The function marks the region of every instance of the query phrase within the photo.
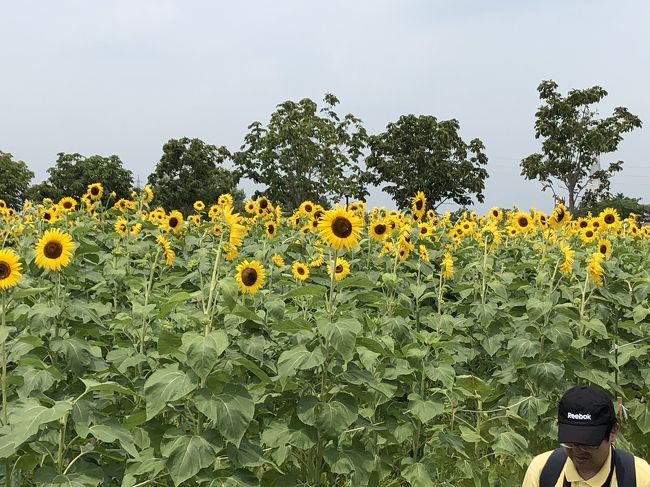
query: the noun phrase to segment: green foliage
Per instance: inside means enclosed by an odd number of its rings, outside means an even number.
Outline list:
[[[49,176],[47,180],[30,188],[29,195],[31,200],[40,201],[44,198],[50,198],[56,201],[66,196],[78,198],[86,193],[88,185],[99,182],[104,185],[105,195],[115,192],[118,198],[129,198],[133,187],[133,175],[131,171],[123,167],[123,163],[118,156],[112,155],[107,157],[96,155],[86,157],[77,153],[73,154],[59,153],[55,165],[48,169]]]
[[[34,174],[23,161],[17,161],[13,159],[12,154],[0,151],[0,173],[2,176],[0,179],[0,199],[5,201],[8,206],[17,209],[27,197],[27,191]]]
[[[477,138],[466,144],[458,134],[460,127],[458,120],[439,121],[433,116],[404,115],[396,122],[388,124],[386,131],[370,138],[371,153],[366,160],[367,167],[373,171],[373,184],[387,183],[382,189],[392,196],[397,206],[402,209],[409,207],[413,196],[419,191],[424,192],[429,206],[435,208],[444,202],[450,200],[462,205],[472,205],[474,196],[480,203],[483,199],[484,180],[489,176],[483,166],[487,165],[487,157],[484,153],[484,144]]]
[[[632,213],[639,216],[641,221],[650,221],[650,204],[644,204],[640,203],[640,198],[626,197],[623,193],[619,193],[613,196],[595,201],[585,198],[584,197],[576,214],[579,216],[584,216],[591,212],[593,216],[598,214],[606,208],[614,208],[618,213],[621,218],[626,218]]]
[[[370,177],[361,164],[363,152],[367,142],[367,135],[360,119],[348,113],[341,119],[333,108],[340,102],[333,94],[326,94],[324,98],[325,106],[319,109],[315,102],[307,98],[297,102],[287,101],[279,105],[271,116],[269,124],[265,127],[258,121],[251,124],[243,146],[234,156],[239,173],[264,187],[260,192],[291,211],[299,206],[301,202],[308,200],[328,206],[341,200],[364,199],[368,194],[366,187]]]
[[[541,153],[532,154],[521,161],[522,175],[527,179],[538,179],[543,185],[543,190],[549,189],[557,196],[556,188],[567,192],[569,210],[574,211],[581,197],[589,193],[594,193],[598,198],[608,194],[611,176],[622,169],[623,161],[612,162],[606,169],[595,169],[600,162],[601,155],[615,152],[624,134],[642,126],[641,120],[623,107],[617,107],[611,116],[598,119],[597,112],[590,107],[601,101],[608,93],[598,86],[580,90],[571,90],[565,98],[557,92],[558,85],[553,80],[541,82],[537,89],[544,103],[536,112],[535,137],[543,140]]]
[[[219,147],[208,144],[197,138],[182,138],[180,139],[171,139],[163,145],[163,154],[153,173],[149,175],[148,182],[153,188],[156,198],[155,203],[169,209],[177,209],[187,214],[193,211],[192,206],[195,201],[200,200],[208,205],[215,202],[221,194],[230,193],[240,205],[244,198],[243,192],[236,188],[240,178],[232,171],[222,166],[230,156],[230,152],[223,146]]]

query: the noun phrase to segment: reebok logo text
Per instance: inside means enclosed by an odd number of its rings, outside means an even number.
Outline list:
[[[571,412],[567,413],[567,419],[582,420],[591,420],[592,418],[591,414],[584,414],[580,413],[576,414]]]

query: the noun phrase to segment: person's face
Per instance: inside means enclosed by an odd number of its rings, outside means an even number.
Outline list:
[[[618,425],[615,423],[608,437],[604,439],[597,448],[594,448],[577,444],[570,444],[574,448],[564,448],[567,454],[579,471],[590,471],[597,472],[602,466],[607,459],[610,450],[610,446],[616,439],[618,431]]]

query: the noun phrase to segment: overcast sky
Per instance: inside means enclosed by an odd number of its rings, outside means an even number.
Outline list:
[[[555,79],[564,94],[568,89],[602,85],[610,94],[600,106],[601,115],[609,115],[615,106],[626,106],[643,120],[646,127],[626,135],[617,153],[601,160],[624,159],[624,171],[613,179],[613,189],[650,203],[650,2],[646,0],[582,0],[512,1],[250,0],[245,2],[197,0],[19,1],[0,0],[0,149],[29,164],[40,182],[60,151],[107,155],[116,154],[143,182],[159,160],[164,142],[171,138],[198,137],[206,142],[238,149],[251,121],[266,123],[275,106],[285,100],[308,97],[320,102],[325,92],[335,93],[341,102],[337,111],[361,117],[369,133],[378,133],[402,114],[433,115],[441,119],[458,118],[464,139],[483,139],[489,160],[484,204],[475,206],[482,213],[492,206],[533,206],[548,211],[552,206],[551,193],[541,193],[539,183],[525,181],[520,175],[519,160],[540,148],[534,137],[534,114],[539,104],[536,88],[542,79]],[[375,191],[369,203],[393,206],[387,196]]]

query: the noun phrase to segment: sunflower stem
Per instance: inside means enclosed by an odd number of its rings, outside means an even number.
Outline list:
[[[156,253],[152,267],[150,273],[148,281],[145,281],[145,286],[144,309],[148,305],[149,299],[153,284],[153,280],[157,263],[161,252],[160,248]],[[142,324],[140,332],[140,337],[139,350],[140,354],[144,354],[144,350],[146,333],[146,329],[148,322],[148,318],[145,313],[142,320]]]
[[[3,425],[8,425],[7,402],[7,389],[6,385],[7,381],[7,369],[6,346],[6,339],[3,339],[2,344],[2,385],[1,383],[2,391],[2,395]],[[6,324],[6,291],[2,290],[2,308],[0,312],[2,330],[4,329]]]
[[[331,318],[333,317],[334,305],[334,298],[335,280],[337,263],[338,251],[334,250],[333,254],[331,271],[330,282],[329,298],[328,309],[330,317]]]
[[[216,255],[214,261],[212,274],[210,283],[208,300],[206,314],[207,321],[205,325],[204,333],[206,337],[210,333],[211,329],[214,312],[214,307],[216,298],[216,294],[215,294],[220,265],[223,244],[224,232],[222,231],[221,233]]]

